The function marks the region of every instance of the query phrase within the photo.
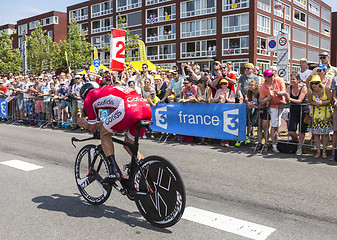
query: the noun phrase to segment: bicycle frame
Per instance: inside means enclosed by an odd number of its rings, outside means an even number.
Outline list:
[[[137,122],[136,134],[135,139],[133,144],[130,143],[116,138],[115,137],[111,137],[112,141],[125,146],[129,148],[132,154],[131,157],[131,162],[129,169],[131,174],[130,178],[134,172],[136,165],[140,165],[141,163],[139,159],[138,160],[137,155],[139,148],[139,134],[142,127],[150,128],[148,126],[152,124],[152,121],[141,120]],[[74,142],[82,142],[90,140],[99,139],[98,133],[94,133],[94,136],[89,138],[83,139],[78,139],[74,137],[72,137],[71,141],[73,146],[76,148]],[[145,178],[147,184],[150,187],[149,192],[152,193],[154,188],[152,181],[149,181]],[[120,189],[114,182],[113,186],[119,191],[123,194],[125,194],[122,189]],[[96,160],[96,157],[91,163],[90,169],[95,164]],[[145,175],[142,169],[140,168],[141,174],[145,177]],[[99,147],[99,151],[102,151],[102,148],[100,144]],[[122,184],[124,189],[126,187]]]

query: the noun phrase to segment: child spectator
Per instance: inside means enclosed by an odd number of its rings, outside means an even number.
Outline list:
[[[147,100],[148,100],[148,101],[151,106],[155,108],[160,101],[160,100],[156,95],[156,91],[153,89],[150,90],[150,95]]]

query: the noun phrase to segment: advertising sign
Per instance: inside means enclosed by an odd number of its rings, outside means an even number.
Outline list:
[[[125,31],[123,30],[116,29],[112,29],[111,35],[110,56],[110,69],[114,71],[122,71],[124,70],[125,58]]]
[[[213,103],[209,104],[203,103],[198,104],[190,103],[181,104],[179,103],[168,104],[160,103],[156,108],[152,108],[153,125],[151,125],[151,129],[154,131],[179,134],[184,135],[220,139],[246,141],[246,104],[219,104]]]

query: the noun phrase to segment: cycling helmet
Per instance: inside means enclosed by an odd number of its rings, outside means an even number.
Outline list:
[[[99,84],[95,82],[88,82],[86,83],[81,87],[80,92],[80,96],[82,100],[84,100],[89,92],[90,90],[100,88]]]

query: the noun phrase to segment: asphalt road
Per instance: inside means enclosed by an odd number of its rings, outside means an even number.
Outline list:
[[[337,184],[336,164],[323,160],[317,160],[308,154],[301,157],[281,154],[254,154],[250,146],[222,148],[218,145],[210,146],[201,146],[190,144],[170,143],[159,143],[155,140],[145,139],[141,141],[141,152],[145,155],[161,155],[170,160],[177,168],[183,177],[187,193],[187,211],[195,209],[208,212],[197,215],[192,220],[185,217],[174,226],[166,229],[159,229],[150,225],[139,213],[134,203],[114,190],[105,205],[92,206],[83,201],[76,186],[73,172],[74,160],[78,151],[85,143],[79,144],[75,150],[69,141],[72,136],[87,138],[88,133],[8,125],[1,123],[0,128],[0,179],[1,183],[0,206],[0,239],[6,240],[17,239],[188,239],[250,239],[227,229],[224,222],[217,227],[199,221],[209,213],[218,215],[212,219],[217,221],[223,217],[243,221],[242,226],[251,227],[255,224],[274,230],[265,237],[257,235],[251,239],[313,239],[328,240],[337,238]],[[19,160],[42,167],[31,171],[25,171],[2,164],[11,160]],[[116,158],[120,165],[127,163],[129,158],[119,145]]]

